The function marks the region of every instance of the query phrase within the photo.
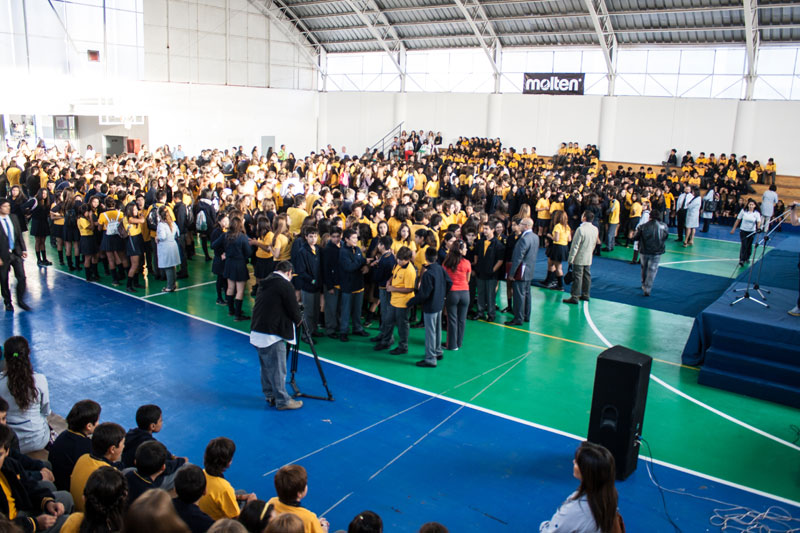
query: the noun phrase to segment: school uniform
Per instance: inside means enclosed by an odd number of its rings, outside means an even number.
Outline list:
[[[320,295],[322,288],[321,261],[321,255],[319,246],[311,247],[307,241],[303,238],[295,262],[293,262],[296,285],[301,292],[301,298],[304,308],[305,325],[307,329],[306,335],[316,334],[320,308]]]
[[[112,464],[107,459],[96,457],[89,452],[80,457],[75,464],[70,479],[70,492],[74,501],[76,510],[83,512],[85,509],[85,504],[83,496],[85,486],[91,474],[96,470],[104,466],[111,466],[117,468],[122,463]]]
[[[128,497],[127,499],[129,507],[140,495],[149,490],[159,487],[151,478],[140,475],[137,470],[133,469],[124,473],[124,477],[126,478],[128,487]]]
[[[70,490],[70,478],[74,467],[77,461],[81,456],[91,453],[91,438],[83,434],[68,429],[64,431],[59,435],[51,446],[49,452],[48,461],[51,463],[55,486],[59,490]]]
[[[393,329],[397,325],[399,340],[397,348],[400,351],[408,351],[409,326],[408,303],[414,295],[413,291],[409,293],[392,292],[388,293],[390,309],[387,319],[386,327],[378,341],[377,349],[391,345]],[[390,283],[393,288],[408,289],[414,289],[416,284],[416,277],[417,273],[413,264],[410,260],[404,267],[398,264],[393,268],[391,279],[387,283],[387,287]]]
[[[82,217],[78,219],[77,225],[80,235],[79,252],[85,256],[90,256],[97,253],[97,243],[95,239],[92,221]]]
[[[172,502],[176,512],[181,519],[186,523],[192,533],[204,533],[214,524],[214,520],[200,509],[195,503],[187,503],[177,498],[173,498]]]
[[[446,296],[452,285],[452,280],[443,268],[437,262],[427,266],[421,278],[420,285],[413,297],[408,301],[408,305],[422,305],[423,321],[425,328],[425,360],[426,366],[436,366],[438,360],[443,357],[441,340],[442,330],[441,318]]]
[[[217,520],[225,518],[230,518],[234,519],[238,516],[240,511],[234,489],[224,477],[211,475],[204,471],[206,478],[206,493],[197,501],[197,506],[213,520]]]
[[[362,335],[366,334],[360,320],[364,293],[364,279],[360,269],[367,263],[359,247],[348,247],[345,243],[341,248],[339,254],[339,273],[341,289],[341,303],[339,317],[340,336],[347,335],[352,321],[353,334]]]
[[[339,271],[339,257],[340,247],[329,240],[321,251],[321,263],[322,281],[324,294],[325,316],[325,333],[330,336],[338,333],[338,316],[340,292]]]
[[[53,493],[45,486],[28,479],[22,466],[12,458],[7,457],[0,471],[0,512],[25,533],[34,533],[39,529],[35,517],[42,513],[46,504],[50,501],[54,501],[64,504],[65,514],[59,517],[55,525],[50,529],[56,531],[63,525],[72,509],[73,503],[69,493],[63,492]]]
[[[475,269],[477,288],[478,302],[477,307],[479,315],[485,315],[489,321],[494,321],[496,310],[496,299],[497,275],[493,268],[498,261],[503,261],[506,249],[497,237],[487,240],[484,236],[477,241],[476,252],[476,264]]]

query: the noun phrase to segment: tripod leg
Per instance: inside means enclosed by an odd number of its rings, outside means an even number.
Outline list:
[[[291,346],[289,353],[290,361],[290,385],[294,392],[292,396],[295,397],[299,396],[301,394],[295,380],[295,375],[297,371],[298,366],[299,348],[299,344],[295,344]]]

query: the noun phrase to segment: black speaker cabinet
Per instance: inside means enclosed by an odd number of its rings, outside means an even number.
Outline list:
[[[652,357],[621,346],[615,346],[598,355],[597,361],[588,434],[588,441],[606,447],[615,458],[617,480],[624,480],[636,469],[639,451],[639,444],[636,439],[642,432]]]

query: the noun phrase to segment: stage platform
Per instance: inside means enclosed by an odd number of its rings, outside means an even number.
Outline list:
[[[716,301],[697,316],[682,356],[683,364],[702,366],[697,383],[800,408],[800,318],[787,313],[797,302],[798,290],[771,286],[761,286],[771,292],[765,295],[769,307],[764,307],[753,301],[743,301],[731,307],[732,302],[743,294],[733,290],[746,287],[746,282],[737,281]],[[751,290],[751,295],[760,298],[757,292]]]

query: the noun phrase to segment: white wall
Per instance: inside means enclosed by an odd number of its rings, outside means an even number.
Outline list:
[[[683,154],[686,150],[743,155],[765,162],[767,158],[774,157],[781,173],[800,176],[800,159],[797,155],[796,124],[800,123],[800,101],[740,101],[736,100],[642,97],[559,96],[508,94],[493,95],[485,94],[331,92],[319,94],[326,116],[320,119],[319,145],[328,144],[354,146],[360,152],[402,120],[406,129],[442,131],[446,144],[459,136],[500,137],[504,145],[519,148],[536,146],[538,153],[545,155],[554,153],[561,142],[577,141],[581,144],[597,144],[604,160],[660,165],[672,147]]]
[[[293,42],[276,24],[261,13],[247,0],[144,0],[144,37],[145,79],[151,81],[186,82],[209,84],[300,89],[316,89],[317,78],[312,65]]]
[[[142,143],[149,145],[149,131],[147,121],[141,125],[131,125],[130,130],[121,125],[104,126],[99,124],[99,118],[96,116],[76,116],[77,134],[81,141],[81,150],[85,149],[88,145],[92,145],[93,149],[105,156],[105,136],[116,136],[125,137],[131,139],[140,139]]]
[[[277,144],[285,144],[297,155],[305,155],[316,148],[319,95],[316,91],[306,91],[149,82],[134,82],[113,84],[89,83],[72,77],[42,78],[21,76],[5,87],[0,107],[0,112],[14,114],[70,115],[88,116],[130,114],[148,116],[148,136],[150,146],[182,144],[185,153],[198,153],[200,149],[208,147],[222,148],[243,145],[248,149],[261,145],[261,135],[275,135]]]

